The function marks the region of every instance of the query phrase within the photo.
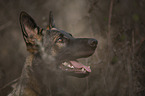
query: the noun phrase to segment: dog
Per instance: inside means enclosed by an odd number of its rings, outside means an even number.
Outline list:
[[[85,58],[90,56],[94,53],[97,46],[98,42],[96,39],[90,38],[74,38],[71,34],[57,28],[56,28],[52,12],[50,12],[49,17],[49,23],[47,28],[45,29],[38,27],[34,20],[30,15],[23,11],[23,12],[20,13],[20,18],[19,18],[23,36],[24,40],[26,44],[27,50],[30,54],[26,59],[20,78],[19,78],[12,82],[7,86],[2,89],[1,90],[0,96],[49,96],[50,93],[48,91],[50,85],[52,85],[51,88],[53,87],[52,83],[56,80],[58,76],[63,76],[60,74],[65,74],[81,78],[88,76],[91,71],[90,66],[86,66],[78,62],[77,59],[81,58]],[[50,82],[49,84],[47,83]]]

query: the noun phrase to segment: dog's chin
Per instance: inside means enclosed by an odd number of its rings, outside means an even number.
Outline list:
[[[76,77],[81,78],[87,77],[89,74],[89,72],[84,73],[80,73],[68,72],[64,72],[65,74]]]

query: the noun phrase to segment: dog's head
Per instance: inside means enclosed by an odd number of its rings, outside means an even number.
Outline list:
[[[35,22],[30,15],[29,15],[25,12],[21,12],[20,17],[20,23],[23,35],[27,48],[28,51],[33,54],[36,55],[40,54],[43,57],[50,59],[49,57],[51,56],[57,64],[56,63],[57,68],[70,75],[72,75],[78,77],[84,77],[88,75],[91,71],[90,66],[86,66],[78,62],[77,59],[91,56],[94,52],[97,46],[97,42],[98,43],[96,39],[88,38],[74,38],[71,34],[66,32],[62,30],[57,29],[54,22],[52,14],[52,12],[50,12],[48,29],[47,27],[46,29],[39,28]]]

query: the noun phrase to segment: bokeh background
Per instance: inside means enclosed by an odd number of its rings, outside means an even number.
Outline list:
[[[96,51],[93,56],[86,59],[79,60],[87,65],[90,65],[92,69],[92,72],[89,77],[83,78],[67,77],[67,86],[69,86],[68,91],[63,90],[67,95],[65,96],[145,96],[145,0],[0,0],[0,89],[9,82],[19,77],[27,54],[26,47],[22,35],[19,22],[19,15],[21,11],[25,11],[31,15],[35,20],[40,27],[46,28],[48,21],[49,11],[52,10],[54,15],[56,26],[60,29],[62,29],[74,35],[74,37],[90,37],[95,38],[99,41],[98,47]]]

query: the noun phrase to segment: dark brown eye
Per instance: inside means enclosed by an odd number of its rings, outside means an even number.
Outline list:
[[[63,39],[61,38],[60,37],[57,41],[57,42],[62,43],[63,43]]]

